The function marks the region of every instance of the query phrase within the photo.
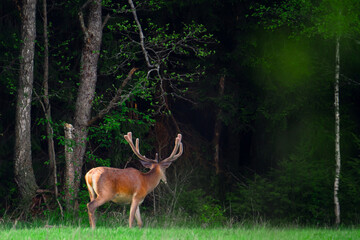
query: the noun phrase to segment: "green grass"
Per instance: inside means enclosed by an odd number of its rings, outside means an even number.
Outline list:
[[[357,229],[344,229],[338,230],[332,229],[290,228],[280,228],[262,227],[246,228],[242,227],[238,228],[212,228],[208,229],[198,228],[148,228],[138,229],[136,228],[130,229],[123,226],[116,228],[107,228],[102,227],[98,228],[94,231],[87,227],[52,226],[54,227],[43,227],[16,229],[4,229],[0,231],[0,239],[99,239],[103,240],[108,239],[193,239],[235,239],[239,240],[278,239],[285,239],[289,240],[296,239],[307,239],[311,240],[322,239],[339,239],[343,240],[352,239],[360,239],[360,231]]]
[[[326,227],[302,227],[295,225],[274,226],[266,222],[260,221],[256,223],[228,221],[224,223],[205,224],[200,221],[193,218],[187,218],[182,215],[176,216],[161,216],[155,217],[143,215],[145,227],[141,229],[136,228],[130,229],[127,227],[128,223],[127,216],[118,212],[110,212],[107,214],[98,214],[97,227],[95,230],[90,229],[86,214],[78,218],[68,217],[61,219],[56,215],[49,216],[41,219],[33,219],[26,221],[16,221],[9,219],[0,218],[0,239],[37,239],[98,239],[102,240],[125,239],[144,239],[148,240],[155,239],[202,239],[211,240],[219,239],[254,240],[302,240],[304,239],[315,240],[319,239],[360,240],[360,228],[356,227],[343,227],[338,229]]]
[[[95,230],[89,229],[88,222],[84,219],[79,219],[75,221],[63,221],[35,220],[31,222],[21,222],[3,221],[0,225],[0,239],[98,239],[102,240],[111,239],[144,239],[148,240],[155,239],[207,239],[205,240],[220,239],[253,240],[260,240],[264,239],[269,240],[301,240],[305,239],[314,240],[319,239],[360,240],[360,229],[355,227],[335,229],[333,228],[323,228],[301,227],[294,226],[286,227],[275,227],[264,224],[242,224],[238,223],[232,224],[229,223],[222,226],[212,226],[201,224],[187,220],[177,221],[173,219],[144,219],[149,222],[141,229],[135,228],[129,229],[125,220],[120,218],[120,220],[108,219],[99,217],[98,226]]]

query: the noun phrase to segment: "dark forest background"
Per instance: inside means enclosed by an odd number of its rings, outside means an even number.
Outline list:
[[[156,215],[173,214],[195,217],[207,223],[232,219],[240,221],[245,219],[254,220],[262,219],[309,224],[334,224],[334,210],[335,146],[334,113],[335,40],[328,30],[337,22],[331,22],[322,29],[312,21],[318,13],[324,14],[319,22],[326,22],[332,10],[321,10],[333,1],[313,1],[303,9],[299,1],[197,0],[170,0],[153,5],[148,1],[150,7],[138,8],[138,15],[147,36],[155,42],[156,38],[176,38],[175,33],[186,33],[182,26],[195,25],[202,29],[196,54],[178,54],[171,61],[182,64],[167,64],[167,71],[173,71],[172,80],[165,83],[165,98],[158,84],[149,80],[146,91],[138,90],[125,102],[118,105],[89,127],[89,134],[82,174],[96,166],[127,167],[143,168],[133,155],[122,136],[130,131],[141,140],[142,154],[153,157],[157,151],[164,158],[170,153],[177,132],[183,135],[184,153],[167,171],[168,187],[162,183],[142,204],[143,212]],[[85,1],[48,1],[49,71],[49,95],[52,111],[59,192],[59,204],[54,199],[47,147],[46,122],[41,104],[44,51],[42,1],[37,4],[37,20],[31,136],[32,160],[36,181],[40,189],[50,192],[37,192],[28,208],[33,216],[43,216],[50,211],[60,214],[59,205],[63,204],[63,188],[65,167],[64,148],[64,123],[72,123],[79,80],[79,68],[83,37],[78,15],[79,10]],[[18,216],[21,212],[18,208],[21,199],[14,175],[15,112],[20,52],[21,1],[2,0],[0,4],[0,163],[0,216]],[[360,80],[360,41],[358,28],[349,28],[340,40],[340,67],[341,167],[339,196],[341,207],[342,224],[352,224],[360,222],[360,160],[359,156]],[[131,68],[138,68],[129,84],[133,87],[146,81],[147,66],[136,47],[130,47],[126,40],[133,25],[132,15],[124,10],[127,5],[126,1],[104,1],[103,16],[109,14],[110,18],[104,28],[95,98],[92,110],[94,116],[108,103]],[[86,213],[88,194],[82,177],[77,209],[78,214]],[[350,9],[344,7],[343,15],[352,17],[354,25],[360,22],[357,1],[346,1]],[[215,150],[219,143],[219,160],[216,161]],[[97,211],[108,211],[111,207],[102,207]],[[221,78],[224,88],[221,92]]]

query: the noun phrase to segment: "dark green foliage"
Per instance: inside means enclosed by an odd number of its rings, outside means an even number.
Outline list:
[[[341,190],[340,200],[342,203],[342,207],[343,215],[346,219],[346,223],[357,222],[360,220],[360,211],[359,206],[360,202],[358,197],[360,193],[359,185],[360,183],[360,159],[358,155],[357,157],[351,158],[345,160],[343,166],[343,172],[341,177],[341,181],[342,185]],[[360,142],[358,137],[354,135],[354,141],[357,145],[359,151],[360,147]]]
[[[333,165],[332,136],[327,134],[326,126],[332,123],[323,118],[310,118],[302,127],[297,140],[298,146],[290,156],[281,160],[264,176],[256,175],[238,184],[234,191],[228,194],[228,200],[231,204],[232,213],[241,217],[255,219],[260,218],[276,220],[282,219],[288,222],[296,222],[304,224],[332,224],[331,220],[333,216],[333,190],[332,192],[334,172]],[[343,218],[344,223],[357,223],[359,212],[354,203],[355,198],[358,175],[356,166],[358,163],[358,159],[345,159],[341,181],[340,193],[342,205]],[[344,141],[352,139],[343,134]]]
[[[83,173],[95,166],[134,167],[146,172],[133,155],[122,136],[131,130],[140,140],[141,153],[153,157],[157,151],[167,156],[179,127],[183,137],[185,153],[167,171],[169,187],[160,184],[154,195],[150,194],[140,208],[146,217],[154,215],[165,224],[178,215],[193,219],[203,226],[222,223],[227,219],[250,220],[269,219],[276,222],[332,225],[333,216],[334,140],[333,117],[334,33],[343,33],[341,52],[341,86],[342,171],[339,196],[344,224],[359,223],[360,215],[359,105],[360,101],[359,74],[358,12],[359,1],[346,0],[300,1],[201,0],[187,1],[134,1],[144,32],[149,53],[153,57],[152,64],[162,66],[158,74],[147,66],[139,41],[138,29],[126,1],[103,0],[103,20],[108,12],[111,16],[104,28],[95,99],[93,103],[92,116],[96,115],[107,106],[133,67],[138,68],[121,93],[132,96],[122,101],[103,117],[90,126]],[[64,172],[64,122],[72,123],[78,85],[80,57],[83,37],[78,18],[79,10],[86,0],[49,2],[50,78],[50,99],[58,166],[59,188],[63,192]],[[22,214],[17,210],[18,195],[13,173],[14,111],[18,74],[20,18],[16,1],[5,0],[0,3],[0,104],[0,216],[12,214],[14,219]],[[42,18],[38,14],[35,69],[35,91],[32,112],[32,156],[38,184],[44,189],[52,189],[48,184],[48,162],[45,129],[46,123],[41,105],[43,60]],[[34,207],[37,216],[77,224],[75,216],[66,215],[62,218],[57,202],[52,198],[49,211],[44,204]],[[223,172],[216,176],[213,161],[213,147],[214,123],[220,110],[222,127],[220,139],[220,156]],[[116,223],[126,225],[127,213],[123,216],[121,207],[109,203],[97,210],[105,215],[99,218],[100,226],[107,226],[108,217],[119,217]],[[88,226],[86,205],[89,201],[88,192],[83,184],[78,198],[81,226]],[[223,97],[219,97],[219,78],[225,75],[225,89]],[[343,17],[338,16],[336,9],[342,9]]]
[[[199,189],[194,189],[196,190],[191,190],[185,191],[179,196],[178,203],[178,207],[183,209],[182,210],[185,212],[190,215],[198,215],[203,204],[202,198],[204,197],[205,193],[203,190]]]
[[[308,224],[331,224],[328,219],[331,219],[333,202],[331,197],[332,192],[331,190],[332,182],[330,178],[331,174],[324,174],[324,170],[319,168],[315,169],[301,160],[297,159],[292,159],[281,163],[280,169],[270,173],[276,177],[265,177],[257,176],[243,184],[239,184],[236,191],[232,194],[229,194],[228,198],[231,203],[233,214],[245,218],[256,219],[262,217],[265,219],[280,220],[287,222],[296,222]]]
[[[136,137],[143,139],[143,136],[149,131],[149,127],[153,122],[150,116],[142,113],[139,113],[138,110],[129,108],[123,105],[121,111],[114,111],[104,117],[103,121],[97,126],[93,126],[89,128],[89,139],[92,144],[87,154],[87,160],[99,166],[113,166],[122,168],[129,159],[131,152],[123,136],[131,129],[131,130]],[[146,141],[142,141],[142,151],[147,152],[151,149],[151,145],[147,144]],[[133,114],[137,116],[136,119],[130,118]]]

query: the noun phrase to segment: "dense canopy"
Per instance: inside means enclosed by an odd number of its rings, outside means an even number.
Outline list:
[[[147,156],[158,154],[161,160],[169,156],[178,132],[183,136],[184,154],[166,170],[168,185],[161,184],[143,202],[149,214],[168,214],[177,212],[200,219],[205,222],[220,222],[229,217],[237,220],[262,218],[276,221],[297,222],[308,224],[338,224],[335,211],[338,199],[341,211],[341,222],[345,224],[359,223],[360,211],[360,124],[360,43],[360,3],[356,0],[277,1],[223,0],[162,1],[74,0],[57,1],[53,0],[25,1],[3,0],[0,4],[0,150],[0,216],[10,212],[16,214],[18,206],[24,204],[31,214],[41,216],[47,211],[62,213],[63,211],[85,212],[89,200],[84,179],[85,173],[93,167],[108,166],[119,168],[132,167],[146,171],[128,146],[123,136],[128,132],[141,139],[141,152]],[[66,139],[64,126],[74,125],[74,140]],[[35,29],[37,38],[33,42],[25,30],[27,26]],[[33,43],[33,58],[24,54],[24,49],[30,49]],[[32,7],[35,15],[34,23],[28,17]],[[28,124],[29,128],[24,139],[21,134]],[[31,110],[31,115],[21,114],[26,109]],[[48,200],[44,205],[44,194]]]

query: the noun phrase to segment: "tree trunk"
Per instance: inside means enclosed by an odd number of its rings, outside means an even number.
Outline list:
[[[75,143],[73,156],[74,172],[74,184],[73,194],[71,195],[71,199],[66,199],[74,204],[78,194],[82,172],[83,160],[85,153],[88,134],[88,125],[91,115],[92,102],[94,97],[97,78],[97,67],[102,37],[102,17],[101,0],[96,0],[92,1],[88,1],[89,9],[87,28],[83,21],[83,17],[82,13],[79,14],[81,26],[84,33],[84,44],[81,58],[80,81],[76,104],[74,122],[74,136]]]
[[[15,127],[15,156],[14,160],[15,164],[15,180],[19,188],[19,191],[24,202],[29,202],[36,193],[38,186],[36,182],[32,165],[31,142],[31,106],[33,86],[34,62],[34,48],[36,33],[36,21],[35,17],[36,5],[36,0],[24,0],[22,5],[21,16],[22,23],[21,30],[21,40],[22,38],[20,63],[19,84],[17,92],[16,118]]]
[[[75,188],[74,184],[75,176],[75,172],[73,158],[73,147],[74,143],[73,136],[73,126],[70,124],[65,123],[64,127],[65,137],[65,165],[66,163],[65,171],[65,186],[64,190],[65,194],[65,206],[67,210],[72,210],[74,205],[73,200],[74,200],[73,195],[73,189]]]
[[[51,107],[49,99],[49,87],[48,83],[49,73],[49,51],[48,36],[47,5],[47,1],[43,0],[43,19],[44,35],[43,33],[44,41],[44,62],[43,85],[43,91],[44,107],[46,122],[46,128],[48,148],[49,164],[49,169],[51,173],[50,184],[53,185],[55,195],[56,199],[58,197],[57,176],[56,159],[54,143],[53,136],[53,131],[51,113]]]
[[[338,226],[340,223],[340,205],[338,196],[339,186],[339,182],[341,166],[340,143],[340,113],[339,106],[340,108],[339,97],[339,87],[340,65],[340,54],[339,50],[340,46],[340,39],[338,36],[336,40],[335,73],[334,94],[335,116],[335,163],[336,161],[335,168],[334,193],[335,216],[335,224]]]
[[[220,107],[219,109],[216,118],[216,120],[214,130],[214,149],[215,147],[214,156],[214,162],[217,176],[221,171],[220,160],[220,143],[221,125],[221,121],[220,117],[222,113],[222,111]],[[224,92],[225,76],[221,76],[220,78],[219,85],[219,98],[221,98],[223,96]]]

